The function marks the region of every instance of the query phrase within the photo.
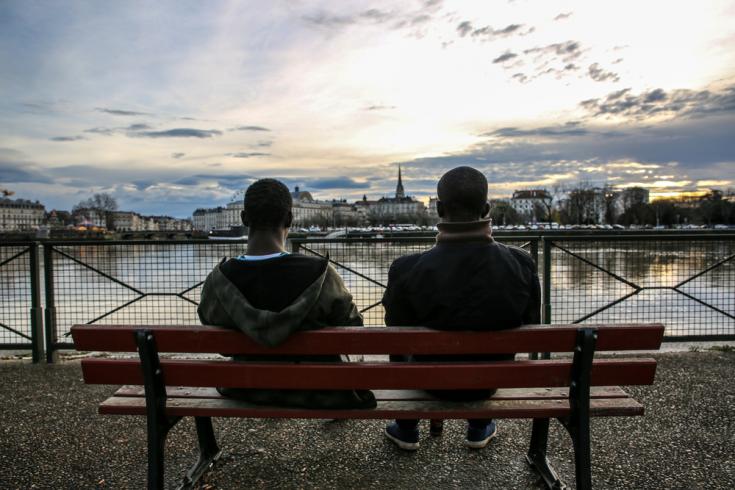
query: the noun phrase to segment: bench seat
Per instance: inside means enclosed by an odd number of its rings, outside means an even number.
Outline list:
[[[221,396],[214,388],[167,387],[166,415],[172,417],[198,416],[264,418],[339,419],[441,418],[446,419],[483,418],[513,418],[566,417],[570,415],[569,393],[567,388],[523,389],[500,389],[490,400],[467,402],[449,402],[437,399],[420,390],[374,390],[378,406],[372,409],[327,410],[288,408],[255,405]],[[593,387],[590,391],[590,416],[636,416],[644,414],[644,407],[619,387]],[[146,402],[144,386],[128,385],[122,387],[111,397],[100,404],[99,413],[105,415],[146,415]]]

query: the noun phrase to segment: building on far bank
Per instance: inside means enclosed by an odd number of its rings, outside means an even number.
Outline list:
[[[20,199],[11,199],[2,197],[0,200],[0,231],[19,231],[36,229],[44,224],[45,216],[45,207],[37,201],[33,202],[28,200]]]
[[[425,205],[421,202],[410,196],[406,196],[402,180],[401,168],[399,165],[398,174],[398,180],[394,197],[384,197],[379,199],[370,209],[371,220],[385,223],[387,222],[406,221],[414,219],[419,216],[424,215],[426,211]]]
[[[292,211],[293,217],[293,224],[302,226],[306,225],[317,224],[327,225],[332,224],[333,218],[333,207],[331,202],[324,202],[316,200],[312,197],[311,193],[307,191],[301,191],[297,185],[291,194],[293,201]]]
[[[520,215],[525,218],[534,222],[541,220],[547,220],[548,210],[550,210],[553,198],[549,192],[545,189],[534,189],[530,190],[515,190],[510,200],[511,207]]]

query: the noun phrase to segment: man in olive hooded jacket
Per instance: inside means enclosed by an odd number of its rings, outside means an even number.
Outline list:
[[[246,190],[242,220],[249,229],[246,255],[221,261],[204,281],[198,313],[201,323],[239,330],[264,346],[277,346],[295,332],[333,326],[362,326],[362,318],[341,278],[325,258],[286,253],[285,242],[292,219],[292,197],[285,185],[274,179],[260,179]],[[370,391],[332,390],[272,390],[219,388],[223,395],[259,404],[320,408],[369,408],[375,406],[375,400]],[[283,361],[340,362],[340,356],[266,356],[241,355],[233,357],[237,361]]]

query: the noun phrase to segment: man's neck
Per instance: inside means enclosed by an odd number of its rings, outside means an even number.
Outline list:
[[[249,234],[246,255],[268,255],[285,251],[285,242],[286,232],[282,230],[252,230]]]

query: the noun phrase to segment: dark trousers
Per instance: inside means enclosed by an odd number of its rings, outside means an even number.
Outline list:
[[[474,401],[488,399],[498,390],[492,389],[490,390],[426,390],[431,394],[439,399],[451,401]],[[413,356],[391,355],[390,358],[391,362],[410,362],[424,360],[435,361],[439,359],[427,356],[415,358]],[[419,421],[418,419],[403,419],[395,421],[402,430],[413,430],[417,429]],[[468,419],[468,423],[471,428],[478,429],[482,429],[491,423],[493,419]],[[514,354],[500,354],[498,355],[484,356],[481,360],[514,360]],[[456,361],[469,360],[478,360],[471,356],[455,356],[452,360]],[[448,360],[451,356],[444,356],[441,360]]]
[[[400,420],[395,421],[402,430],[410,430],[408,431],[416,430],[418,425],[419,421],[418,419],[404,419]],[[472,428],[479,429],[483,429],[492,422],[492,419],[468,419],[468,425]]]

